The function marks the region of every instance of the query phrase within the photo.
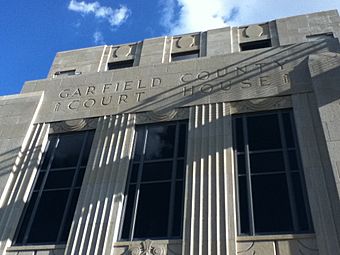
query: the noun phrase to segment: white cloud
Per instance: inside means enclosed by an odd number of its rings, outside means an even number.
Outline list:
[[[279,18],[320,11],[334,9],[340,9],[340,1],[328,0],[298,0],[293,2],[284,0],[209,0],[209,3],[205,0],[167,0],[163,7],[163,11],[162,24],[168,29],[171,34],[180,34],[189,32],[200,31],[226,26],[233,26],[244,25],[263,22]],[[173,13],[177,4],[180,8],[179,13]]]
[[[105,44],[104,38],[102,33],[100,31],[96,31],[93,35],[94,43],[97,45],[102,44],[100,45]]]
[[[96,18],[101,18],[107,20],[110,24],[112,26],[118,26],[125,22],[125,21],[129,16],[131,12],[126,6],[122,5],[119,6],[119,8],[114,9],[110,7],[104,6],[100,6],[102,5],[98,2],[87,3],[83,1],[79,2],[75,0],[71,0],[68,6],[68,9],[72,11],[78,12],[84,15],[89,14],[91,13],[95,15]]]

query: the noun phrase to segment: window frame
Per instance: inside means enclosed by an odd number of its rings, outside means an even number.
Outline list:
[[[175,62],[189,60],[200,58],[200,51],[199,49],[195,49],[195,50],[184,51],[176,52],[171,53],[171,62]]]
[[[67,221],[69,217],[73,219],[80,192],[92,146],[94,137],[95,130],[90,130],[48,134],[48,141],[37,171],[27,202],[21,214],[19,222],[17,226],[13,241],[14,246],[58,245],[62,245],[66,244],[67,240],[62,240],[65,228],[66,227],[71,227],[71,225],[67,225]],[[36,219],[38,210],[42,199],[43,192],[55,192],[58,191],[67,191],[68,193],[65,207],[63,211],[59,229],[58,230],[56,240],[54,241],[28,242],[33,223]],[[51,168],[60,140],[60,137],[79,133],[84,133],[76,165],[75,166],[57,167]],[[71,185],[67,187],[46,188],[45,185],[50,173],[66,171],[70,171],[74,169]],[[26,227],[22,227],[34,193],[37,193],[37,197],[33,203],[33,208],[28,217],[28,222]],[[45,173],[38,188],[39,189],[35,189],[41,172]],[[81,178],[80,183],[77,184],[78,178],[81,171],[84,171],[84,175]],[[75,199],[75,206],[71,216],[69,216],[72,209],[72,200]],[[18,241],[18,237],[23,230],[23,236],[21,241]],[[86,162],[83,165],[83,160],[86,155],[87,156]],[[48,159],[48,164],[43,168],[46,159]],[[85,149],[89,142],[90,139],[90,148]],[[74,192],[79,192],[76,198],[75,197]],[[65,235],[68,237],[69,233],[69,229]],[[50,153],[49,159],[46,157]]]
[[[272,110],[246,113],[234,114],[232,118],[233,144],[235,177],[236,201],[237,225],[237,232],[239,236],[277,235],[288,234],[300,234],[313,233],[313,225],[311,215],[304,174],[297,136],[295,123],[294,119],[293,110],[289,108],[289,109]],[[281,148],[277,149],[267,149],[262,151],[266,153],[281,151],[283,155],[284,165],[284,172],[287,183],[288,194],[287,195],[289,201],[292,220],[293,231],[282,231],[256,232],[255,225],[253,201],[252,185],[250,160],[251,150],[249,149],[247,119],[250,117],[272,115],[274,114],[277,116],[278,120],[281,144]],[[249,229],[248,233],[242,233],[241,226],[240,200],[239,177],[238,156],[244,154],[245,160],[246,191],[249,221]],[[298,213],[296,208],[299,204],[296,203],[296,196],[294,192],[293,184],[291,179],[294,173],[300,174],[299,175],[300,182],[299,182],[302,193],[302,197],[304,201],[305,215],[307,220],[308,230],[299,230]],[[290,148],[287,147],[286,132],[283,120],[283,114],[289,114],[290,124],[294,146]],[[240,118],[242,122],[242,128],[244,151],[239,153],[237,150],[237,138],[236,119]],[[290,164],[288,157],[289,151],[295,151],[298,170],[292,170]],[[264,172],[263,175],[276,174],[282,173],[274,171],[270,172]],[[261,153],[260,149],[257,153]]]
[[[185,181],[188,134],[188,120],[177,120],[175,121],[169,121],[136,125],[136,130],[138,128],[143,129],[143,153],[140,159],[135,161],[134,158],[137,145],[137,130],[135,133],[133,149],[132,154],[133,156],[130,161],[129,170],[125,188],[125,198],[121,217],[118,241],[132,241],[150,239],[154,240],[175,239],[180,239],[182,236],[184,212]],[[157,181],[147,181],[147,183],[171,183],[170,194],[167,227],[167,237],[134,237],[137,216],[137,212],[139,204],[139,196],[141,184],[143,185],[142,176],[144,165],[153,162],[161,163],[162,162],[172,162],[171,179],[163,181],[155,180]],[[169,126],[175,124],[176,124],[173,153],[172,159],[167,158],[163,159],[153,159],[145,160],[145,151],[147,147],[148,129],[157,126]],[[122,237],[125,222],[125,215],[127,212],[127,207],[129,190],[131,183],[132,169],[135,164],[138,164],[138,179],[134,182],[136,186],[134,194],[132,217],[129,223],[129,231],[127,239]],[[176,188],[176,184],[178,181],[182,181],[182,192],[180,230],[180,234],[177,236],[170,236],[173,231],[174,210],[171,209],[175,202]],[[180,125],[184,124],[185,126],[186,134],[184,144],[184,156],[178,157]],[[177,170],[177,162],[183,159],[183,176],[180,180],[176,176]]]

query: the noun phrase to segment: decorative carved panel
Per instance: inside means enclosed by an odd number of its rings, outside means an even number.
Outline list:
[[[179,109],[175,109],[168,111],[156,111],[141,113],[136,114],[136,124],[143,124],[157,122],[172,121],[177,120],[188,119],[189,117],[189,109],[187,108],[181,108]]]
[[[245,30],[245,34],[246,36],[251,38],[254,37],[260,37],[263,33],[263,28],[261,26],[257,25],[250,25],[252,26],[248,26]]]
[[[95,129],[97,125],[97,118],[91,118],[87,119],[78,119],[62,121],[58,122],[54,122],[50,124],[50,133],[59,133],[75,131],[80,131],[84,130]]]
[[[115,51],[115,57],[120,57],[118,58],[125,57],[126,57],[130,55],[131,51],[131,49],[132,49],[130,45],[125,45],[118,47]]]
[[[292,107],[291,98],[290,96],[286,96],[282,97],[271,97],[260,99],[247,100],[236,102],[231,102],[231,114],[250,112],[262,111],[267,110],[271,110],[288,108]]]

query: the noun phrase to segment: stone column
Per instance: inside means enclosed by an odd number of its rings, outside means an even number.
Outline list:
[[[233,183],[234,177],[232,151],[232,134],[230,110],[229,104],[221,103],[191,107],[189,121],[188,146],[185,198],[184,227],[183,240],[183,255],[192,255],[235,254],[235,220],[234,209],[235,195]]]

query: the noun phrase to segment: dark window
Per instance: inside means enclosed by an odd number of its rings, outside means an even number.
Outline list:
[[[149,238],[153,239],[176,238],[180,238],[182,226],[183,199],[185,163],[185,153],[187,126],[186,122],[172,122],[164,124],[158,124],[137,126],[136,131],[136,140],[134,156],[130,169],[129,179],[127,185],[124,221],[121,230],[121,240],[132,240]]]
[[[27,206],[23,215],[16,235],[15,244],[23,245],[28,244],[65,243],[67,240],[80,190],[93,138],[94,131],[87,131],[83,132],[53,135],[49,137],[48,147],[41,167],[37,176],[34,188]]]
[[[331,32],[329,32],[327,33],[316,34],[308,35],[306,37],[308,41],[315,41],[319,40],[330,39],[334,38],[334,34]]]
[[[189,51],[176,53],[172,53],[171,56],[171,61],[173,61],[171,62],[184,60],[198,58],[199,56],[199,50],[195,50],[193,51]]]
[[[127,60],[114,62],[108,63],[108,70],[112,70],[126,68],[133,67],[134,60],[132,58],[131,60]]]
[[[267,39],[263,40],[255,41],[240,43],[240,47],[241,51],[244,51],[258,49],[270,47],[272,46],[271,41],[270,39]]]
[[[75,69],[71,70],[57,71],[55,74],[55,76],[70,76],[78,74],[80,74],[78,71],[77,73]]]
[[[312,226],[306,194],[301,163],[299,159],[299,155],[292,113],[290,110],[283,110],[263,113],[236,115],[233,119],[234,121],[234,135],[235,139],[234,144],[237,169],[238,187],[238,222],[239,234],[244,235],[273,234],[290,233],[302,233],[312,231]]]

